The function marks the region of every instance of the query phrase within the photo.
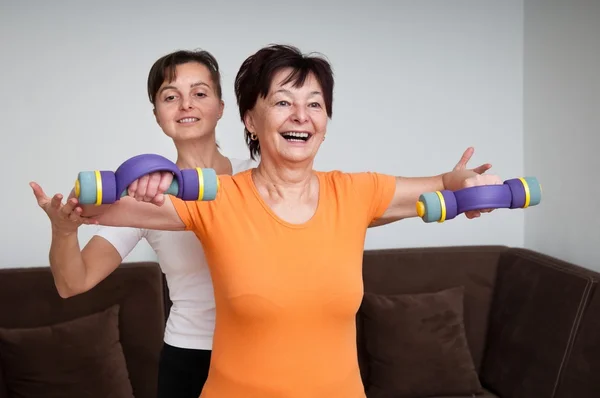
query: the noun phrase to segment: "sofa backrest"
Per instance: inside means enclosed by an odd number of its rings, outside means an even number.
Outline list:
[[[576,386],[583,382],[598,385],[597,377],[586,371],[578,372],[573,369],[585,370],[588,365],[581,363],[581,349],[592,341],[599,341],[598,336],[598,314],[593,315],[597,320],[588,318],[587,323],[581,324],[590,306],[590,298],[597,284],[598,274],[573,264],[526,249],[513,248],[502,254],[499,263],[485,356],[481,372],[481,379],[485,386],[500,396],[513,397],[559,398],[568,397],[591,397],[596,395],[583,394],[583,390]],[[582,333],[589,335],[581,340]],[[556,395],[556,391],[562,391],[562,395]],[[573,359],[574,355],[579,355],[579,359]],[[569,387],[562,388],[563,383]]]
[[[160,351],[162,347],[164,328],[164,311],[162,277],[160,269],[156,263],[143,262],[123,264],[107,278],[89,292],[64,300],[58,295],[49,267],[36,268],[0,269],[0,328],[35,328],[69,321],[100,312],[117,304],[119,305],[119,336],[135,398],[152,398],[156,396],[156,384]],[[4,387],[0,385],[0,394]]]
[[[480,368],[483,356],[488,325],[488,318],[493,295],[499,255],[508,249],[504,246],[466,246],[461,247],[447,247],[371,250],[365,251],[363,264],[364,292],[383,294],[400,294],[431,293],[459,286],[464,286],[464,319],[466,336],[476,369]],[[357,326],[359,361],[364,378],[367,367],[360,327],[360,313],[359,311]]]

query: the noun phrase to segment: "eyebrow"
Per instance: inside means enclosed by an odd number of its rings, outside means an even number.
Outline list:
[[[272,95],[274,95],[278,93],[282,93],[290,95],[292,95],[292,94],[289,90],[283,89],[279,89],[272,93]],[[313,91],[309,94],[312,95],[318,95],[323,96],[323,94],[319,91]]]
[[[201,82],[197,82],[190,85],[190,88],[192,88],[200,86],[204,86],[210,89],[210,87],[209,85],[205,83],[200,81]],[[171,85],[168,85],[161,88],[158,93],[159,94],[166,90],[170,89],[174,89],[174,90],[178,89],[176,87]]]

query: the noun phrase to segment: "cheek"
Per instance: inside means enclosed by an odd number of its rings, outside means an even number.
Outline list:
[[[203,109],[204,117],[207,118],[214,119],[218,119],[221,111],[220,102],[212,102],[212,101],[209,103],[205,103],[201,104],[200,109]]]
[[[326,113],[322,112],[318,113],[313,119],[315,126],[316,130],[323,132],[326,130],[328,120],[327,117]]]
[[[168,108],[170,107],[163,105],[165,104],[161,104],[156,107],[155,115],[158,122],[161,125],[168,121],[173,119],[172,114],[173,112]]]

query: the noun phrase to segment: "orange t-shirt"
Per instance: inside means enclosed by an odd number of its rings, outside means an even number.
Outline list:
[[[316,172],[320,183],[318,207],[313,217],[304,224],[290,224],[277,217],[263,200],[253,182],[250,169],[233,176],[220,176],[221,187],[215,200],[208,202],[186,202],[171,196],[173,203],[187,230],[194,231],[202,243],[213,280],[216,308],[216,321],[210,371],[201,398],[361,398],[365,397],[357,360],[355,317],[363,296],[362,263],[365,236],[369,224],[386,210],[395,192],[395,177],[373,173]]]

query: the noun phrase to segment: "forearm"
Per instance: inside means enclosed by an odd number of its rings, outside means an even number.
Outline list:
[[[56,287],[60,296],[64,298],[72,296],[81,290],[80,286],[84,285],[86,278],[86,269],[84,260],[81,251],[78,238],[77,233],[61,233],[53,231],[50,251],[49,256],[50,265]]]
[[[446,190],[454,191],[474,185],[478,185],[477,180],[481,176],[471,170],[454,170],[451,172],[445,173],[430,177],[396,177],[396,191],[392,200],[386,211],[382,217],[371,224],[370,227],[383,225],[406,218],[418,217],[416,205],[420,196],[425,193]]]
[[[171,231],[184,230],[185,226],[179,217],[171,201],[167,194],[164,204],[161,206],[145,202],[138,201],[130,197],[126,197],[122,198],[117,202],[111,205],[99,206],[87,205],[82,207],[84,217],[90,217],[96,221],[100,225],[120,227],[130,227]]]

